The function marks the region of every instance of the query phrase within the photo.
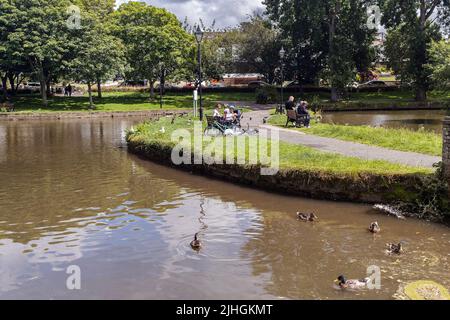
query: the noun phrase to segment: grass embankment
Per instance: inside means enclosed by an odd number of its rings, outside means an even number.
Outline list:
[[[312,148],[281,142],[280,143],[279,151],[280,155],[280,169],[300,170],[310,172],[321,172],[342,175],[355,176],[367,174],[393,175],[412,174],[427,174],[432,173],[431,169],[411,167],[382,161],[366,160],[318,151]],[[177,118],[173,124],[171,124],[171,118],[163,118],[156,122],[146,122],[135,127],[132,132],[129,132],[127,137],[129,141],[146,145],[156,144],[171,148],[176,144],[170,140],[172,132],[178,129],[186,129],[193,133],[193,125],[184,118]],[[164,133],[160,132],[164,126]],[[223,139],[221,136],[214,139]],[[247,150],[247,161],[248,159],[248,148]]]
[[[413,93],[408,91],[385,92],[379,93],[352,93],[349,98],[337,103],[333,103],[329,102],[329,93],[306,93],[301,96],[297,93],[288,90],[284,96],[293,95],[298,98],[314,102],[322,107],[339,108],[363,108],[373,106],[379,108],[391,106],[404,106],[414,103]],[[155,110],[160,108],[158,95],[153,101],[149,101],[149,93],[136,91],[124,92],[107,91],[109,92],[103,92],[103,98],[99,99],[94,93],[94,103],[96,107],[94,111],[132,111]],[[17,112],[60,112],[69,111],[74,112],[85,111],[89,111],[89,103],[87,93],[82,96],[64,97],[60,96],[50,97],[48,106],[44,108],[38,94],[31,95],[21,95],[12,98]],[[232,92],[214,93],[206,92],[203,96],[205,108],[212,108],[217,101],[240,101],[254,103],[256,98],[254,92]],[[167,92],[163,99],[163,109],[192,109],[192,93],[181,93]],[[442,103],[443,105],[450,104],[450,93],[429,93],[429,102]]]
[[[412,91],[406,90],[396,90],[398,91],[378,92],[358,92],[350,93],[348,97],[336,103],[329,101],[329,94],[325,93],[313,93],[305,94],[304,100],[319,102],[322,107],[338,108],[356,108],[373,107],[380,108],[393,106],[398,107],[427,105],[425,103],[436,103],[446,105],[450,105],[450,92],[429,92],[427,102],[419,102],[415,101],[414,94]]]
[[[154,100],[150,101],[148,93],[140,92],[104,92],[101,100],[94,95],[95,110],[89,110],[89,100],[87,95],[67,97],[59,96],[50,97],[47,108],[42,106],[42,101],[39,95],[21,95],[12,98],[16,112],[63,112],[68,111],[72,112],[93,111],[132,111],[155,110],[161,109],[158,95]],[[180,110],[185,109],[192,109],[193,103],[191,94],[177,93],[169,93],[163,97],[163,109],[168,110],[176,109]],[[211,109],[214,105],[216,101],[225,101],[229,100],[244,101],[245,93],[223,93],[219,94],[210,94],[204,95],[204,108]],[[254,100],[254,96],[249,100]]]
[[[367,126],[353,126],[317,123],[312,122],[311,128],[292,128],[292,130],[297,130],[309,134],[355,142],[370,145],[382,147],[395,150],[413,152],[438,156],[442,156],[442,136],[430,131],[423,130],[415,131],[407,129],[398,129],[378,128]],[[286,115],[274,115],[269,119],[269,123],[277,126],[284,127],[286,123]]]

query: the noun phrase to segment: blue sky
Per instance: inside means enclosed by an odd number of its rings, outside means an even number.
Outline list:
[[[164,7],[178,16],[182,22],[186,16],[191,23],[195,23],[201,17],[207,27],[208,27],[215,18],[216,22],[216,27],[222,28],[237,25],[240,21],[245,20],[246,16],[257,10],[263,10],[262,0],[147,0],[143,1],[158,7]],[[128,0],[116,0],[117,4],[128,2]]]

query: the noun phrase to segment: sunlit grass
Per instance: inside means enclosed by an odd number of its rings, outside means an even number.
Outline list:
[[[328,106],[347,107],[350,105],[356,105],[362,107],[373,104],[380,106],[401,106],[414,102],[414,96],[412,91],[401,91],[376,93],[352,93],[347,99],[335,104],[329,102],[330,94],[325,92],[301,94],[287,90],[285,96],[293,95],[298,99],[320,102],[322,106]],[[160,108],[159,99],[157,93],[155,99],[150,101],[148,92],[131,91],[123,92],[113,92],[105,91],[100,100],[94,92],[94,97],[95,111],[130,111],[153,110]],[[83,96],[65,97],[58,96],[50,97],[48,107],[44,108],[39,95],[22,95],[12,98],[18,112],[89,111],[89,102],[87,94]],[[255,92],[233,92],[215,93],[205,92],[203,96],[205,108],[211,108],[219,101],[242,101],[245,108],[245,103],[255,103]],[[193,105],[192,93],[180,93],[168,92],[163,98],[163,109],[191,109]],[[429,92],[429,102],[435,102],[450,103],[450,92]]]
[[[362,174],[381,174],[385,175],[408,174],[427,174],[432,172],[433,170],[425,168],[419,168],[406,166],[385,161],[367,160],[318,151],[312,148],[299,145],[280,142],[280,168],[316,172],[331,173],[354,176]],[[193,131],[193,122],[185,118],[176,118],[172,125],[172,118],[164,118],[156,122],[149,122],[138,125],[126,135],[129,140],[147,145],[151,145],[155,144],[166,147],[172,148],[176,143],[172,141],[171,137],[173,132],[178,129],[186,129],[192,133]],[[248,157],[248,148],[245,155]],[[225,139],[221,137],[217,139]]]
[[[438,156],[442,155],[442,136],[431,131],[421,130],[416,131],[401,128],[397,129],[385,128],[378,128],[367,126],[353,126],[329,124],[317,123],[313,122],[311,128],[307,129],[303,128],[298,129],[294,128],[291,130],[298,130],[309,134],[355,142],[382,147],[395,150],[414,152]],[[269,119],[269,123],[278,126],[284,126],[286,122],[286,115],[274,115]]]

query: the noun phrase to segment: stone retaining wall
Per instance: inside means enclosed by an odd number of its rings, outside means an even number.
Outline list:
[[[147,159],[164,165],[198,174],[269,191],[274,191],[279,193],[325,200],[348,201],[367,203],[388,203],[399,200],[404,201],[411,201],[416,198],[417,194],[422,187],[422,177],[418,175],[393,175],[389,176],[370,174],[360,174],[355,176],[290,169],[285,169],[273,176],[260,176],[260,166],[226,165],[187,165],[175,166],[171,160],[171,147],[157,143],[148,144],[143,142],[128,140],[128,151]]]
[[[443,157],[442,159],[445,170],[445,173],[446,177],[450,179],[450,117],[448,116],[444,119],[443,124]]]

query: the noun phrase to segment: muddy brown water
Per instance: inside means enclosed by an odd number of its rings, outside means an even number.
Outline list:
[[[122,132],[140,119],[129,119],[0,122],[0,298],[73,299],[77,298],[140,299],[390,299],[401,283],[414,280],[429,279],[450,287],[450,229],[441,225],[415,220],[403,221],[377,214],[365,205],[311,200],[268,193],[200,177],[154,164],[127,154]],[[370,265],[378,265],[382,270],[381,289],[356,292],[343,292],[334,288],[333,281],[340,273],[352,278],[364,277]],[[81,290],[67,290],[68,266],[77,265],[81,271]],[[404,240],[406,253],[399,257],[387,255],[384,251],[385,242]],[[316,212],[321,222],[310,224],[297,221],[295,215],[298,210]],[[188,246],[197,231],[205,246],[198,254]],[[370,221],[378,220],[383,230],[379,235],[373,236],[366,231]]]
[[[325,123],[332,123],[339,124],[380,126],[390,128],[407,128],[413,130],[417,130],[422,128],[439,133],[442,133],[442,122],[447,113],[442,110],[409,110],[407,111],[376,111],[354,112],[343,112],[325,113],[323,119]]]

